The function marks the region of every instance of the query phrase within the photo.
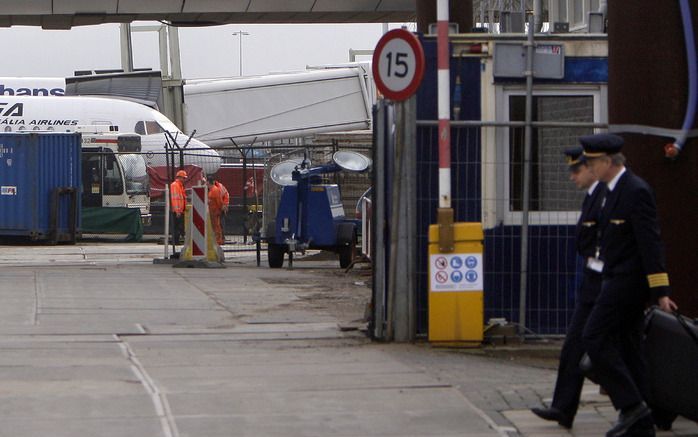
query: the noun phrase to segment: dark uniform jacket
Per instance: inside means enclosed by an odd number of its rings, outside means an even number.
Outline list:
[[[585,276],[579,290],[579,298],[585,302],[593,302],[598,294],[600,289],[600,273],[595,272],[586,267],[588,257],[596,257],[596,251],[599,245],[599,219],[602,203],[606,190],[605,184],[599,182],[591,194],[586,195],[582,205],[581,215],[576,226],[575,233],[576,248],[579,255],[583,258],[585,267],[584,272]]]
[[[623,275],[646,275],[648,285],[654,298],[669,295],[669,282],[665,267],[665,263],[657,219],[656,204],[653,192],[646,182],[626,169],[613,190],[607,196],[604,208],[602,209],[600,222],[601,232],[601,250],[600,257],[604,263],[603,276],[608,277]]]

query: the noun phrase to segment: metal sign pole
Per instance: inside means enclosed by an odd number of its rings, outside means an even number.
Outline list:
[[[169,183],[165,185],[165,202],[164,225],[164,230],[163,234],[164,238],[164,259],[168,259],[169,240],[170,220],[170,185]]]
[[[437,222],[439,226],[439,247],[442,252],[452,252],[454,248],[453,228],[454,214],[451,202],[451,147],[450,124],[450,79],[448,26],[449,16],[449,0],[438,0],[437,7],[437,50],[438,82],[439,152],[439,206],[437,212]]]
[[[532,125],[532,101],[534,57],[534,16],[530,15],[528,21],[528,37],[526,45],[527,49],[526,69],[525,73],[526,79],[525,124],[525,134],[523,172],[523,191],[522,195],[523,201],[522,209],[521,240],[520,289],[519,318],[519,331],[522,336],[526,328],[526,314],[527,294],[528,272],[528,252],[530,187],[531,171]]]

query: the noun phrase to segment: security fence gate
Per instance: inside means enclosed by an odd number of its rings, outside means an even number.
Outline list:
[[[560,335],[565,333],[576,301],[575,293],[582,278],[583,265],[575,250],[574,229],[584,195],[570,180],[563,153],[564,149],[577,145],[579,136],[590,134],[606,125],[593,122],[593,102],[583,97],[552,96],[534,98],[534,108],[531,159],[528,163],[523,160],[524,130],[523,115],[516,100],[511,110],[509,121],[497,123],[474,121],[451,121],[452,203],[456,222],[481,222],[484,230],[484,289],[485,321],[496,318],[517,324],[524,313],[526,333],[538,335]],[[416,336],[428,334],[428,227],[435,223],[438,203],[438,121],[418,120],[414,142],[416,156],[414,164],[415,179],[414,189],[417,244],[415,255],[416,284],[414,302]],[[393,169],[395,135],[385,134],[398,131],[402,128],[394,124],[393,107],[379,104],[376,121],[387,125],[376,127],[376,168]],[[530,164],[528,214],[523,214],[523,169]],[[390,241],[386,230],[377,230],[376,245]],[[376,316],[376,323],[387,323],[388,309]],[[378,295],[376,306],[389,305],[387,295]],[[384,199],[389,199],[395,187],[384,186]],[[522,249],[527,259],[527,269],[522,275]],[[522,248],[522,232],[527,232],[527,244]],[[384,249],[385,262],[389,264],[389,249]],[[521,306],[522,289],[526,304]]]

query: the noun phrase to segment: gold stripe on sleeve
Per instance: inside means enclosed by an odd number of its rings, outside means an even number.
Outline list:
[[[669,286],[669,278],[667,273],[657,273],[653,274],[647,275],[648,282],[650,288],[654,288],[658,287]]]

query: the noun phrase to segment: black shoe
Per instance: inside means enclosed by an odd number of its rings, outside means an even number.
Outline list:
[[[652,414],[652,418],[655,424],[658,429],[664,431],[668,431],[672,429],[672,425],[677,416],[675,413],[668,412],[659,408],[653,407],[651,408]]]
[[[628,434],[628,431],[637,423],[642,419],[650,416],[651,412],[645,403],[641,401],[641,403],[625,412],[621,412],[615,425],[607,432],[606,437],[619,437],[627,435],[635,435],[636,433],[634,429],[632,434]],[[645,429],[638,429],[638,435],[643,433]],[[655,428],[652,425],[651,429],[653,433]]]
[[[626,437],[656,437],[654,426],[651,416],[645,416],[633,425],[623,436]]]
[[[568,429],[572,427],[573,418],[564,413],[556,408],[553,407],[549,408],[532,408],[531,411],[536,415],[541,418],[545,420],[551,421],[555,421],[561,426]]]

